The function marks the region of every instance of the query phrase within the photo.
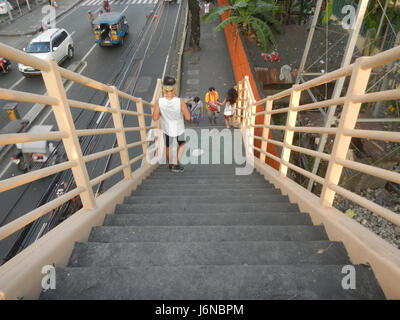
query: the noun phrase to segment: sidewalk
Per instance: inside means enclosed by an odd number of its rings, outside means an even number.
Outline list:
[[[41,11],[44,6],[49,4],[47,0],[41,5],[32,6],[32,10],[28,12],[21,16],[19,14],[14,16],[14,20],[1,23],[0,26],[0,36],[21,36],[35,34],[41,30],[42,20],[45,15]],[[71,10],[83,0],[64,0],[60,1],[57,1],[56,14],[56,20],[62,16]]]
[[[226,42],[224,31],[214,32],[214,28],[220,23],[220,19],[206,25],[201,19],[200,34],[200,51],[185,51],[189,48],[190,30],[190,19],[189,19],[182,64],[181,83],[179,96],[183,98],[198,96],[203,103],[204,109],[204,120],[201,120],[199,127],[204,128],[211,127],[207,115],[205,108],[205,97],[209,87],[213,86],[219,94],[221,103],[225,98],[226,93],[228,89],[236,84],[230,57]],[[217,120],[217,127],[225,127],[224,122],[223,111],[224,107],[221,106],[221,112]],[[186,122],[184,126],[194,128],[198,125]]]

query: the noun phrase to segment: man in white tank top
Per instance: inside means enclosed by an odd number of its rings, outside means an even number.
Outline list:
[[[184,170],[183,166],[179,164],[179,162],[184,150],[185,139],[184,130],[184,118],[190,121],[190,113],[183,99],[176,97],[176,89],[175,85],[176,81],[173,77],[166,76],[163,81],[163,87],[164,97],[157,100],[155,106],[152,118],[154,122],[161,118],[161,127],[164,133],[166,145],[166,155],[170,170],[176,172],[183,172]],[[176,160],[175,164],[170,164],[170,145],[175,137],[178,144]]]

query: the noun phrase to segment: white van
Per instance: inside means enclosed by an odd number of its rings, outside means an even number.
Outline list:
[[[29,54],[45,60],[49,59],[56,61],[59,65],[67,58],[72,59],[74,54],[74,47],[73,40],[70,34],[64,29],[56,28],[46,30],[41,33],[29,43],[28,47],[23,50]],[[29,66],[26,66],[22,64],[18,64],[19,71],[26,77],[30,75],[37,74],[41,74],[40,70],[37,70]]]

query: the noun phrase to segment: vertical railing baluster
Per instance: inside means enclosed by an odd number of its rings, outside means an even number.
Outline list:
[[[141,141],[145,143],[142,144],[143,155],[144,153],[146,155],[148,151],[148,144],[146,132],[146,127],[144,113],[143,102],[141,98],[138,99],[140,100],[136,102],[137,110],[138,114],[139,112],[138,118],[138,122],[140,130]],[[147,157],[145,157],[145,162],[147,162]]]
[[[82,187],[86,190],[80,194],[82,202],[83,208],[87,209],[91,209],[95,207],[95,200],[92,187],[91,188],[88,172],[84,161],[79,139],[77,135],[74,123],[64,87],[57,63],[54,61],[48,60],[50,67],[49,71],[42,71],[43,79],[49,96],[56,97],[59,101],[59,105],[53,107],[54,114],[58,127],[59,131],[65,131],[68,133],[68,137],[63,139],[63,142],[67,156],[69,161],[76,161],[78,165],[71,169],[77,187]]]
[[[346,95],[346,99],[344,103],[335,138],[325,178],[325,180],[320,197],[322,206],[332,206],[334,200],[335,192],[328,186],[332,184],[337,185],[340,180],[343,168],[344,167],[336,162],[336,158],[346,159],[352,137],[343,135],[343,129],[354,129],[359,114],[361,103],[352,102],[353,96],[364,94],[367,87],[371,71],[371,69],[362,69],[361,64],[365,57],[361,57],[356,60]]]
[[[131,167],[129,163],[129,155],[127,147],[126,139],[126,135],[124,129],[123,117],[122,117],[119,97],[117,88],[114,86],[112,86],[112,92],[109,93],[109,97],[110,105],[113,110],[112,115],[115,128],[122,130],[116,133],[117,143],[118,141],[118,146],[124,148],[120,152],[121,164],[128,166],[123,170],[125,179],[131,179]]]
[[[273,104],[273,100],[267,100],[265,109],[266,113],[264,115],[264,126],[262,130],[262,135],[263,141],[262,139],[261,146],[261,150],[266,151],[267,151],[268,142],[264,139],[268,139],[269,135],[269,128],[265,127],[270,125],[271,121],[271,114],[267,113],[272,111]],[[260,156],[261,163],[265,163],[266,155],[263,153],[261,153]]]
[[[288,129],[291,127],[295,127],[296,123],[297,115],[297,111],[294,111],[292,108],[298,106],[300,101],[301,91],[296,89],[297,85],[294,85],[292,88],[290,97],[289,110],[287,113],[287,117],[286,122],[284,139],[283,143],[284,143],[282,150],[281,156],[281,160],[289,163],[290,161],[291,149],[287,147],[293,143],[294,131]],[[288,168],[282,161],[279,169],[279,173],[281,177],[286,177],[287,175]]]

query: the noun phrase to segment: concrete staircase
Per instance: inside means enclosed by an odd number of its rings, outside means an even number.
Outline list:
[[[160,167],[121,205],[117,207],[115,213],[106,217],[104,225],[93,229],[87,243],[76,243],[67,268],[56,268],[56,289],[42,292],[41,299],[273,299],[384,299],[383,294],[372,272],[367,266],[356,265],[356,289],[343,290],[342,285],[342,266],[351,264],[342,243],[329,241],[323,226],[314,226],[307,214],[299,212],[298,208],[256,172],[248,176],[235,176],[233,165],[186,165],[184,173],[172,173],[165,167]]]

